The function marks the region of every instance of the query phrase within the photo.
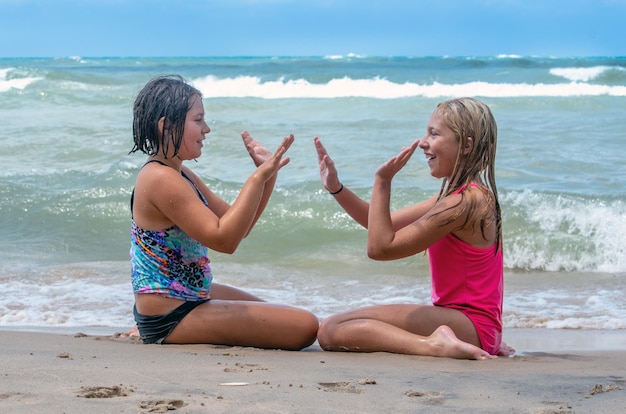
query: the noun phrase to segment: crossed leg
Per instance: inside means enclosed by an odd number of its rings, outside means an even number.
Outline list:
[[[367,307],[331,316],[322,322],[318,332],[318,340],[322,348],[329,351],[382,352],[483,360],[493,358],[489,353],[480,348],[480,342],[473,324],[464,314],[457,310],[425,305],[398,304],[400,305],[384,305]]]
[[[300,350],[314,343],[319,325],[318,319],[311,313],[305,310],[288,306],[272,304],[266,302],[213,299],[198,306],[182,319],[165,341],[165,343],[201,343],[246,346],[269,349]]]
[[[319,322],[316,316],[305,310],[289,306],[270,304],[258,297],[235,287],[217,283],[213,283],[211,291],[211,300],[197,307],[182,319],[177,326],[163,343],[203,343],[248,346],[279,349],[299,350],[308,346],[315,342]],[[140,336],[136,325],[127,333],[119,337]]]

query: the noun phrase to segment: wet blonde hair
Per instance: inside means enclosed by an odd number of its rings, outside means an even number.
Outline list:
[[[484,230],[488,222],[495,219],[497,230],[497,237],[496,242],[499,249],[502,231],[501,211],[495,179],[495,162],[497,142],[497,125],[494,117],[489,107],[477,99],[465,97],[442,102],[437,105],[436,110],[442,118],[444,123],[453,131],[459,144],[454,170],[449,182],[447,178],[443,180],[439,196],[440,200],[460,189],[468,186],[475,182],[484,193],[488,202],[483,210],[478,212],[477,216],[480,220],[481,229],[484,237]],[[471,199],[466,208],[471,211],[475,206],[475,202]],[[465,211],[460,211],[450,219],[455,219]],[[469,145],[468,137],[472,139]],[[465,153],[468,148],[469,152]]]

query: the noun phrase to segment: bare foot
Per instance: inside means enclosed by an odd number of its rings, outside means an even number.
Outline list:
[[[507,357],[511,356],[515,354],[515,349],[507,345],[506,343],[502,342],[500,348],[498,355],[499,356],[503,356]]]
[[[435,330],[428,338],[428,341],[433,344],[433,356],[448,357],[459,359],[468,359],[483,360],[497,358],[480,348],[471,344],[461,341],[448,326],[442,325]]]
[[[135,324],[127,333],[120,333],[115,337],[120,338],[138,337],[140,336],[139,333],[138,328]]]

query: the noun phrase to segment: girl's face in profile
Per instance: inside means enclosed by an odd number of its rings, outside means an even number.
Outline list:
[[[428,162],[431,175],[436,178],[446,178],[450,180],[455,167],[459,146],[460,145],[453,131],[447,126],[438,110],[435,110],[428,121],[426,134],[420,141],[419,147],[423,150]]]
[[[183,137],[178,156],[183,160],[187,160],[199,158],[201,154],[205,135],[211,131],[205,120],[205,112],[201,97],[196,96],[193,100],[193,104],[187,113],[185,123]]]

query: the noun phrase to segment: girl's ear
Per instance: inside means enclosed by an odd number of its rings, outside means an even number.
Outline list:
[[[166,118],[162,117],[158,120],[158,130],[160,135],[163,136],[164,134],[164,125],[165,119]]]
[[[465,155],[467,155],[472,151],[473,147],[473,139],[472,137],[468,137],[466,141],[465,148],[464,146],[463,153]]]

